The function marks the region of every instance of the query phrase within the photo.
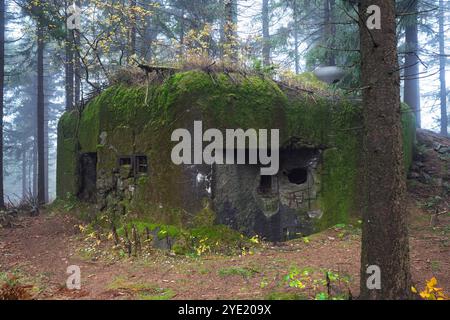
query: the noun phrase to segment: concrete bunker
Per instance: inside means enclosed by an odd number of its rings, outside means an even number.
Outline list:
[[[79,174],[80,180],[78,193],[77,195],[80,200],[88,202],[95,203],[97,190],[96,186],[97,174],[97,153],[92,152],[81,154],[79,158]]]
[[[81,113],[77,110],[65,113],[59,122],[58,133],[57,198],[64,199],[69,195],[78,197],[82,201],[95,203],[97,211],[110,214],[112,218],[120,217],[145,220],[156,224],[173,225],[183,228],[195,227],[195,219],[205,208],[205,202],[214,213],[215,223],[226,225],[249,236],[258,235],[271,241],[281,241],[314,233],[339,223],[347,223],[359,214],[358,183],[358,172],[361,163],[362,135],[356,130],[361,124],[361,108],[357,103],[341,99],[331,99],[319,92],[312,97],[301,92],[287,92],[275,82],[263,76],[214,73],[194,70],[172,74],[161,83],[141,84],[115,84],[87,104]],[[202,121],[205,129],[280,129],[280,147],[279,172],[272,176],[261,176],[261,165],[208,165],[175,165],[171,159],[171,151],[175,144],[171,142],[171,134],[178,128],[191,129],[194,121]],[[410,163],[412,146],[414,139],[414,127],[410,112],[402,112],[405,144],[405,166]]]
[[[271,176],[261,175],[258,165],[216,165],[212,181],[214,188],[213,201],[215,210],[218,215],[219,223],[230,225],[247,233],[252,230],[270,240],[275,241],[282,241],[303,235],[313,233],[315,220],[321,218],[322,213],[317,202],[320,191],[320,170],[321,150],[314,148],[301,148],[297,149],[280,149],[280,169],[278,174]]]

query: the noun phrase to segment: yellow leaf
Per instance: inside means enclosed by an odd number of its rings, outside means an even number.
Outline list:
[[[420,296],[424,299],[428,299],[430,296],[430,294],[425,291],[424,291],[420,293]]]
[[[431,289],[437,285],[437,279],[434,277],[430,279],[427,283],[427,287]]]

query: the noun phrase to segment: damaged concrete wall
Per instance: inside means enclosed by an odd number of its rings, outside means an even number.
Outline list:
[[[91,102],[80,115],[76,112],[66,113],[58,124],[57,198],[63,199],[70,195],[80,197],[84,202],[92,198],[92,192],[85,190],[86,180],[83,176],[83,155],[96,155],[96,209],[110,213],[111,218],[130,215],[159,223],[183,226],[195,223],[195,217],[205,208],[205,200],[209,199],[216,216],[216,223],[228,225],[249,235],[259,234],[271,240],[283,240],[300,235],[306,235],[337,223],[345,222],[358,213],[358,174],[361,150],[361,110],[359,106],[344,100],[338,101],[319,96],[285,93],[272,81],[259,76],[212,74],[194,70],[173,75],[160,84],[126,86],[118,85],[109,88]],[[203,120],[204,128],[233,129],[279,129],[283,151],[281,155],[281,167],[278,175],[271,178],[261,178],[259,166],[228,165],[224,166],[174,165],[169,157],[174,144],[170,140],[171,133],[178,128],[191,128],[194,120]],[[120,164],[120,157],[145,156],[148,162],[147,173],[136,173],[135,162]],[[405,123],[410,124],[411,120],[404,118]],[[407,145],[412,144],[409,138]]]

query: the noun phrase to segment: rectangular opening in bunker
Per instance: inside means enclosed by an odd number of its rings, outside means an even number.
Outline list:
[[[260,182],[258,190],[258,193],[262,195],[270,195],[272,192],[272,176],[265,175],[261,175],[260,178]]]
[[[132,157],[130,156],[121,156],[123,157],[119,157],[118,163],[119,167],[124,166],[131,166],[132,164]]]
[[[130,167],[131,173],[132,176],[136,176],[149,173],[148,172],[148,160],[147,156],[143,155],[132,155],[128,156],[122,156],[118,158],[118,166],[121,167],[127,166]]]
[[[78,198],[84,201],[91,202],[95,202],[96,196],[96,191],[97,169],[97,153],[85,153],[80,156],[80,182],[79,187]]]
[[[148,163],[147,156],[143,155],[136,155],[135,158],[135,173],[138,174],[144,174],[148,173]]]

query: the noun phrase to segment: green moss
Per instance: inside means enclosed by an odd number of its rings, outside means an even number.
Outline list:
[[[307,297],[304,295],[298,293],[286,292],[270,292],[266,297],[267,300],[307,300]]]
[[[61,118],[58,125],[57,157],[57,197],[63,199],[78,192],[78,184],[77,163],[79,146],[76,138],[78,127],[78,112],[66,112]]]
[[[203,209],[198,213],[195,216],[193,220],[193,225],[196,227],[210,227],[214,225],[216,219],[216,215],[214,211],[210,209],[208,203],[207,203]]]
[[[287,96],[273,81],[261,76],[243,76],[235,74],[210,74],[196,70],[174,74],[159,85],[139,86],[116,85],[106,90],[85,108],[80,120],[76,112],[65,114],[60,121],[58,131],[58,172],[57,189],[58,197],[77,193],[77,160],[80,152],[98,152],[97,171],[108,175],[117,165],[117,157],[139,153],[147,155],[150,167],[148,176],[140,177],[135,181],[137,186],[132,200],[119,203],[139,219],[145,219],[154,226],[176,226],[178,235],[188,226],[198,226],[189,232],[194,238],[208,238],[210,242],[225,238],[226,242],[242,245],[242,237],[218,226],[212,226],[215,216],[211,210],[205,209],[202,203],[186,204],[187,186],[179,181],[188,181],[181,168],[173,164],[170,155],[174,144],[169,137],[176,128],[191,128],[194,120],[202,120],[204,130],[211,128],[226,129],[239,128],[246,129],[279,128],[282,145],[288,142],[288,138],[298,138],[303,145],[323,149],[323,155],[319,170],[321,188],[318,200],[323,216],[316,224],[318,230],[339,223],[348,222],[353,213],[357,213],[360,158],[362,151],[362,130],[361,107],[344,100],[332,101],[322,97],[306,95]],[[405,165],[410,166],[414,137],[414,123],[410,112],[403,112],[403,125]],[[316,87],[320,84],[312,74],[299,75],[300,82]]]
[[[222,277],[237,276],[241,276],[244,278],[249,278],[255,274],[258,273],[257,270],[252,269],[243,267],[225,267],[227,268],[222,268],[218,270],[217,274]]]
[[[289,130],[289,136],[298,137],[304,145],[323,148],[322,161],[319,171],[320,184],[321,188],[318,201],[323,212],[322,218],[316,221],[316,229],[320,230],[340,222],[347,222],[352,213],[356,211],[356,200],[359,159],[362,152],[362,128],[361,109],[358,105],[342,100],[338,103],[319,98],[313,101],[312,98],[305,97],[293,99],[288,110]]]
[[[122,237],[125,233],[125,229],[126,227],[129,233],[134,225],[138,233],[144,234],[147,228],[150,232],[155,230],[158,229],[158,238],[163,239],[167,237],[176,238],[181,236],[183,232],[181,229],[175,226],[144,222],[140,221],[131,221],[117,229],[117,233]]]
[[[139,300],[169,300],[175,296],[175,293],[170,289],[164,289],[152,284],[142,283],[137,283],[133,282],[122,276],[120,276],[115,278],[107,287],[108,290],[119,290],[123,291],[128,292],[133,295]]]
[[[242,248],[248,248],[253,246],[249,239],[238,232],[225,225],[214,225],[214,226],[194,228],[189,230],[189,235],[194,239],[194,244],[201,242],[205,246],[209,247],[212,252],[229,254],[238,251]]]

